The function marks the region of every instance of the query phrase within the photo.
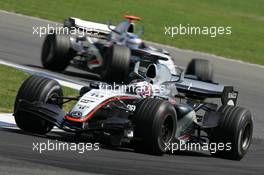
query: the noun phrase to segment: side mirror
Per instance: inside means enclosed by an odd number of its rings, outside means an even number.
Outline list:
[[[178,67],[176,68],[180,70],[180,74],[179,78],[177,82],[181,83],[182,81],[183,83],[184,79],[185,73],[183,68]]]
[[[140,62],[139,61],[135,63],[133,74],[140,78],[145,80],[146,78],[139,73],[140,66]]]
[[[112,23],[110,19],[108,22],[107,20],[107,25],[109,30],[112,30],[111,25],[112,27]]]
[[[112,24],[113,23],[109,20],[107,23],[108,29],[113,32],[118,34],[121,35],[121,33],[113,28],[111,28]]]
[[[135,66],[134,67],[134,73],[139,74],[139,72],[140,62],[136,62]]]
[[[172,75],[172,77],[171,81],[167,81],[162,84],[165,84],[178,83],[182,83],[184,80],[185,74],[184,69],[180,67],[176,67],[177,71],[179,71],[179,75]]]

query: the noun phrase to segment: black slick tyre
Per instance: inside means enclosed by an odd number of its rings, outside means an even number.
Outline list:
[[[201,59],[192,59],[189,63],[186,70],[185,74],[195,76],[198,80],[208,82],[213,82],[213,67],[211,63],[207,60]]]
[[[74,55],[71,50],[70,40],[69,35],[57,34],[48,34],[45,39],[42,47],[41,60],[43,67],[49,70],[56,71],[60,72],[65,70],[70,63],[71,60],[73,59]]]
[[[30,77],[24,81],[17,94],[14,106],[15,119],[16,123],[19,128],[28,132],[30,132],[38,134],[45,134],[50,131],[53,127],[53,125],[46,121],[42,119],[35,116],[29,116],[28,114],[24,113],[16,113],[19,104],[19,100],[25,100],[30,102],[34,102],[35,101],[54,104],[60,106],[58,107],[62,107],[62,100],[57,100],[55,101],[51,99],[51,97],[58,96],[63,96],[62,90],[60,85],[55,81],[44,77],[36,76],[32,76]]]
[[[130,49],[124,46],[114,45],[112,45],[112,46],[108,48],[105,58],[104,65],[104,69],[101,74],[103,80],[107,82],[126,83],[128,80],[128,78],[130,70],[130,58],[131,54]]]
[[[218,111],[222,113],[223,117],[219,124],[219,126],[212,131],[210,138],[211,143],[221,144],[225,144],[225,149],[217,150],[212,153],[213,156],[230,159],[237,160],[242,159],[247,152],[251,143],[253,130],[253,122],[252,117],[250,111],[244,108],[235,106],[231,106],[227,105],[228,106],[221,106]]]
[[[139,140],[136,145],[136,151],[144,152],[156,155],[160,155],[168,151],[166,145],[168,145],[174,140],[176,129],[177,115],[174,107],[167,101],[162,100],[158,99],[148,98],[141,101],[137,107],[135,115],[135,126],[136,124],[135,132],[136,138],[140,139]]]

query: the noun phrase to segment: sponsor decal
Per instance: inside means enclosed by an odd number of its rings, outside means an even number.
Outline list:
[[[71,117],[76,118],[81,118],[82,116],[82,112],[78,111],[75,111],[71,112]]]

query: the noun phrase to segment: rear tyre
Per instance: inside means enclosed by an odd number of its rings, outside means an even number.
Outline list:
[[[104,69],[101,74],[103,80],[107,82],[126,83],[128,80],[128,78],[130,70],[130,58],[131,54],[130,49],[124,46],[114,45],[113,46],[109,48],[106,54],[104,66]]]
[[[73,20],[69,18],[69,19],[64,20],[63,27],[65,28],[69,28],[67,29],[71,30],[75,28],[74,20]]]
[[[211,63],[207,60],[201,59],[192,59],[188,65],[186,71],[185,75],[191,75],[197,77],[198,80],[208,82],[213,82],[213,67]]]
[[[45,134],[50,131],[53,127],[54,126],[50,123],[40,118],[33,116],[29,116],[28,114],[24,113],[16,113],[20,99],[26,100],[30,102],[38,101],[39,102],[49,103],[57,105],[61,108],[62,108],[62,100],[57,100],[55,101],[50,98],[56,96],[58,97],[63,95],[61,87],[56,81],[44,77],[36,76],[32,76],[25,80],[24,82],[20,88],[17,95],[14,106],[15,119],[16,123],[19,128],[28,132],[30,132],[38,134]]]
[[[71,50],[70,39],[68,35],[58,34],[48,34],[45,39],[42,48],[41,59],[43,67],[49,70],[56,71],[60,72],[65,70],[74,56]]]
[[[137,108],[135,115],[135,126],[136,124],[135,132],[135,136],[139,140],[136,145],[136,150],[141,152],[145,152],[156,155],[160,155],[166,152],[166,145],[170,144],[175,137],[176,129],[177,115],[175,110],[173,106],[169,102],[158,99],[148,98],[141,101]]]
[[[219,157],[236,160],[240,160],[247,152],[249,148],[252,139],[253,127],[253,122],[252,117],[250,111],[244,108],[239,107],[235,106],[221,106],[218,111],[223,113],[223,117],[218,127],[213,130],[211,134],[210,142],[213,143],[219,144],[223,144],[225,145],[225,149],[219,149],[214,153],[210,153],[214,156]],[[230,145],[227,147],[226,145]]]

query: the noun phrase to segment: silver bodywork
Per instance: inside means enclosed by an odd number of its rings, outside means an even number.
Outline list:
[[[71,36],[71,44],[73,49],[80,53],[86,52],[91,54],[95,54],[101,64],[103,61],[103,57],[97,49],[93,46],[95,43],[107,41],[111,43],[104,43],[106,44],[110,44],[114,43],[120,45],[125,45],[133,51],[143,53],[140,55],[132,55],[131,59],[135,61],[135,60],[139,61],[143,59],[148,61],[155,62],[166,65],[170,70],[172,74],[176,74],[175,65],[173,59],[168,52],[162,49],[158,49],[147,45],[141,40],[137,34],[135,34],[134,23],[126,21],[122,22],[116,26],[109,25],[87,21],[72,17],[67,20],[70,20],[73,28],[80,28],[84,30],[91,35],[85,35],[85,39],[79,40],[75,36]],[[90,69],[96,68],[102,66],[100,63],[95,65],[88,65]],[[83,41],[89,41],[85,42],[85,46],[89,50],[85,51],[83,46],[84,46]]]
[[[80,112],[78,113],[82,116],[78,116],[78,118],[83,118],[93,111],[94,109],[105,102],[110,99],[122,97],[126,96],[127,97],[136,98],[140,98],[139,96],[127,93],[121,89],[117,90],[112,90],[100,88],[101,89],[93,89],[88,92],[82,96],[79,100],[75,105],[71,111],[70,114],[75,114],[73,113]]]
[[[105,84],[100,84],[99,89],[93,89],[83,95],[75,105],[69,113],[72,116],[76,115],[77,118],[83,119],[94,111],[98,106],[102,105],[107,105],[107,102],[113,99],[123,97],[138,99],[149,98],[160,98],[165,99],[171,102],[176,104],[175,95],[178,95],[177,87],[176,83],[183,80],[176,79],[171,73],[169,69],[165,65],[159,64],[152,64],[155,68],[155,72],[156,76],[151,78],[141,75],[147,78],[144,80],[139,80],[133,81],[128,85],[116,85],[115,87]],[[175,137],[179,138],[183,131],[187,130],[192,124],[193,122],[197,122],[195,111],[192,110],[177,120],[177,124],[178,126]],[[151,89],[150,93],[142,95],[142,93],[136,93],[144,91],[146,87],[150,87]],[[127,86],[133,87],[134,90],[141,90],[136,92],[135,91],[131,92],[127,91]],[[131,105],[126,107],[131,107],[132,112],[133,111],[137,110],[135,106]],[[150,70],[150,68],[147,69]]]

